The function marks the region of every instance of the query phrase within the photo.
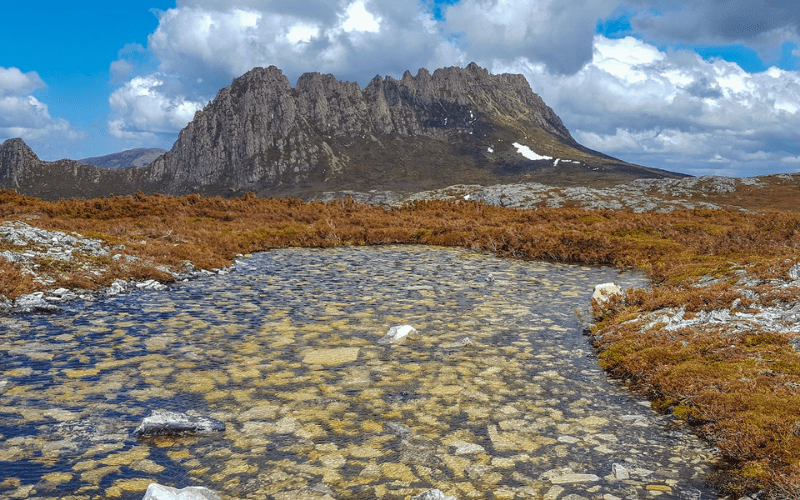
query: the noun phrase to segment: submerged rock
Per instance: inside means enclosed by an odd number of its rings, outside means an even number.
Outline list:
[[[210,418],[205,417],[193,416],[181,413],[161,410],[155,410],[150,416],[145,418],[139,426],[134,431],[135,436],[140,437],[181,434],[191,434],[213,432],[223,432],[226,428],[223,422]]]
[[[180,489],[161,485],[157,483],[152,483],[148,488],[142,500],[222,500],[220,496],[210,489],[203,487],[187,487]]]
[[[461,441],[454,441],[451,446],[456,448],[455,455],[469,455],[479,453],[485,453],[484,447],[477,444]]]
[[[600,478],[596,475],[588,473],[577,473],[569,467],[561,467],[563,468],[552,469],[540,475],[539,479],[548,481],[554,485],[560,485],[580,483],[587,483],[600,481]]]
[[[308,487],[303,489],[280,492],[274,495],[275,500],[334,500],[331,489],[324,485],[319,485],[316,487]],[[318,486],[322,486],[324,488],[319,488]]]
[[[339,347],[341,348],[318,349],[309,350],[304,354],[303,362],[307,364],[318,365],[337,365],[354,362],[358,359],[360,348],[356,347]]]
[[[402,438],[411,434],[412,430],[408,426],[395,422],[386,422],[384,425],[394,434]]]

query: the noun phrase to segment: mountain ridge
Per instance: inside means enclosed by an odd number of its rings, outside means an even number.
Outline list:
[[[684,175],[631,164],[589,149],[576,142],[555,112],[533,91],[523,75],[493,74],[473,63],[464,68],[420,69],[415,77],[407,70],[400,79],[377,76],[362,89],[357,83],[336,80],[335,76],[306,72],[292,88],[288,79],[276,66],[252,69],[218,92],[217,96],[182,130],[172,148],[145,166],[105,171],[69,160],[43,162],[15,142],[3,144],[0,156],[0,187],[11,187],[27,194],[49,197],[90,196],[133,193],[137,190],[178,195],[192,193],[227,196],[250,191],[263,196],[290,196],[310,197],[319,192],[344,189],[387,189],[409,191],[439,188],[456,183],[491,184],[535,181],[554,184],[617,183],[638,178],[676,178]]]
[[[77,160],[80,163],[105,168],[145,167],[158,157],[168,151],[160,148],[135,148],[119,152],[95,157],[84,158]]]

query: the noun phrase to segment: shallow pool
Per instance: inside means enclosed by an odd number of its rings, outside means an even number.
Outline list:
[[[404,246],[273,250],[239,261],[231,273],[173,285],[163,292],[142,292],[68,306],[61,314],[0,317],[0,498],[140,498],[150,481],[177,487],[203,484],[227,498],[406,498],[435,487],[459,498],[649,498],[713,498],[703,484],[715,454],[603,374],[586,337],[582,335],[575,310],[587,310],[593,285],[614,280],[624,286],[643,286],[643,276],[612,269],[521,262],[450,249]],[[228,429],[222,434],[138,440],[131,433],[143,418],[159,408],[221,419]],[[397,346],[378,343],[392,325],[412,324],[421,336]]]

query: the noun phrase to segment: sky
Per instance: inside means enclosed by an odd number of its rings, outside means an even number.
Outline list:
[[[43,160],[78,159],[140,147],[171,148],[180,130],[230,81],[257,66],[277,65],[293,84],[302,73],[316,71],[365,86],[375,75],[399,77],[405,72],[476,63],[494,73],[523,73],[533,89],[559,115],[575,139],[586,146],[633,163],[694,175],[748,176],[800,172],[800,4],[792,0],[368,0],[126,0],[121,2],[32,0],[4,5],[0,26],[0,141],[21,136]]]

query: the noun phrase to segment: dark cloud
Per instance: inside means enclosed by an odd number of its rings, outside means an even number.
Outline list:
[[[684,88],[692,96],[701,98],[718,99],[723,95],[718,85],[710,83],[707,78],[703,77]]]
[[[598,20],[609,15],[619,2],[607,0],[549,0],[534,2],[522,2],[510,0],[463,0],[443,10],[444,30],[457,36],[459,45],[475,59],[512,61],[517,58],[522,57],[544,63],[553,71],[564,74],[573,74],[591,59],[594,31]]]
[[[767,0],[695,0],[691,2],[675,1],[630,0],[631,4],[642,8],[632,19],[632,25],[635,30],[657,40],[668,42],[701,43],[730,43],[741,42],[758,48],[766,38],[777,36],[787,38],[797,38],[800,33],[800,9],[795,1]]]

